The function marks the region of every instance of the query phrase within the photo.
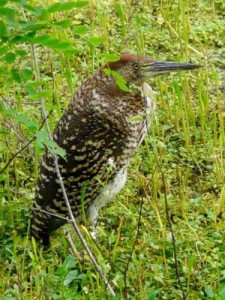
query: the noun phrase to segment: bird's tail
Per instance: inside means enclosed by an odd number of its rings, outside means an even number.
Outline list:
[[[40,241],[45,246],[49,246],[50,242],[50,237],[51,233],[55,231],[59,228],[66,223],[66,219],[60,218],[55,211],[55,214],[44,210],[43,208],[39,208],[38,204],[35,201],[32,209],[31,220],[31,237],[35,237],[35,240]]]
[[[49,226],[48,226],[50,221],[48,215],[43,212],[36,207],[34,202],[34,205],[32,209],[31,218],[31,237],[34,237],[36,241],[40,241],[45,246],[49,246],[50,242],[50,237]]]

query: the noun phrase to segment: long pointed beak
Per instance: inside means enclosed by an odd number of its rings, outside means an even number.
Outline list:
[[[188,63],[184,63],[170,62],[166,62],[154,61],[151,65],[146,68],[146,73],[147,73],[151,76],[153,76],[167,73],[181,71],[196,69],[204,66],[196,64]]]

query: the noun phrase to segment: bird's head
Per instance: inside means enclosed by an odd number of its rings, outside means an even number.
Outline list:
[[[130,54],[123,54],[118,61],[114,62],[110,62],[104,66],[112,71],[117,71],[125,80],[128,84],[137,82],[138,81],[143,81],[151,77],[172,72],[195,69],[202,67],[201,65],[189,63],[167,62],[156,61],[149,57],[143,56],[138,56]]]

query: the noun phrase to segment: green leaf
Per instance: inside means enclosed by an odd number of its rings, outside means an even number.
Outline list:
[[[14,80],[19,83],[21,83],[21,78],[17,69],[11,69],[11,72],[13,80]]]
[[[28,119],[27,115],[23,114],[17,114],[15,118],[18,122],[25,124],[27,123],[29,119]]]
[[[25,68],[23,68],[21,74],[22,72],[22,79],[25,81],[32,79],[33,73],[31,69]]]
[[[64,286],[67,286],[72,282],[78,277],[78,272],[77,270],[73,270],[69,272],[66,276],[64,280]]]
[[[45,80],[43,78],[42,80],[30,82],[30,83],[25,86],[35,87],[39,87],[44,85],[45,84]]]
[[[22,6],[26,5],[27,1],[28,0],[10,0],[13,2],[18,4]]]
[[[24,41],[24,36],[16,35],[11,39],[11,43],[12,45],[15,44],[20,43]]]
[[[15,18],[16,14],[10,14],[5,17],[7,17],[7,21],[9,25],[13,27],[15,29],[19,28],[18,27],[18,23]]]
[[[128,92],[130,92],[130,90],[128,86],[127,87],[126,82],[124,78],[117,72],[108,68],[104,68],[103,71],[104,71],[106,75],[112,75],[115,80],[116,83],[121,90]]]
[[[36,7],[28,5],[24,5],[24,9],[28,11],[36,16],[38,16],[38,17],[42,15],[44,11],[45,10],[39,7]]]
[[[43,141],[41,142],[48,140],[49,139],[47,131],[43,130],[41,130],[36,133],[36,137],[37,141]]]
[[[115,7],[116,12],[121,19],[124,19],[123,11],[121,5],[120,4],[116,4]]]
[[[67,48],[62,51],[67,55],[77,55],[79,52],[80,51],[74,48]]]
[[[126,84],[126,82],[123,76],[122,76],[117,72],[113,70],[112,71],[112,75],[116,82],[116,83],[120,89],[124,91],[129,92],[130,90]]]
[[[35,31],[41,30],[48,27],[49,27],[49,23],[44,21],[40,22],[32,21],[27,21],[29,22],[25,22],[23,25],[23,29],[27,31],[32,31],[30,30]]]
[[[6,115],[14,117],[17,113],[14,109],[10,108],[8,109],[6,109],[4,113]]]
[[[205,292],[206,294],[209,298],[213,298],[214,297],[214,293],[212,287],[211,286],[207,286],[205,288]]]
[[[59,147],[58,147],[54,149],[54,154],[56,154],[56,155],[61,157],[65,159],[66,159],[66,152],[63,148]]]
[[[78,25],[80,26],[76,26],[73,31],[76,35],[85,35],[86,34],[88,30],[87,26],[83,25]]]
[[[114,62],[120,60],[120,56],[116,54],[106,54],[105,56],[104,54],[104,59],[108,62]]]
[[[69,19],[63,19],[65,20],[58,21],[53,23],[53,25],[56,25],[61,27],[65,29],[69,27],[70,25],[71,27],[72,21]]]
[[[45,80],[41,80],[37,81],[34,81],[30,82],[25,85],[25,89],[27,92],[28,93],[31,95],[33,95],[38,93],[40,92],[36,89],[39,87],[41,87],[45,84]]]
[[[86,40],[92,45],[92,46],[97,47],[101,45],[104,41],[105,39],[102,37],[91,37]]]
[[[74,92],[74,87],[73,82],[71,69],[67,67],[65,72],[65,76],[67,80],[68,86],[69,84],[70,91],[73,96]]]
[[[75,268],[76,264],[76,260],[75,260],[74,256],[70,255],[68,255],[65,260],[63,264],[65,266],[66,270],[68,270],[74,268]]]
[[[120,89],[126,92],[130,92],[130,90],[126,84],[124,82],[120,81],[116,81],[116,83]]]
[[[30,120],[28,116],[24,114],[17,114],[15,118],[18,122],[26,126],[28,130],[32,131],[33,132],[37,130],[38,129],[38,125],[35,121],[31,120]]]
[[[32,132],[36,132],[38,128],[38,125],[35,121],[31,120],[27,123],[27,129]]]
[[[50,152],[54,154],[55,155],[59,156],[63,158],[65,158],[66,154],[66,152],[63,148],[59,147],[55,141],[53,140],[47,139],[49,140],[45,140],[44,143]]]
[[[5,74],[9,72],[5,69],[6,68],[1,67],[0,68],[0,74],[5,75],[7,75]]]
[[[11,52],[8,52],[5,56],[4,58],[7,63],[13,63],[15,61],[16,57],[15,53]]]
[[[222,298],[220,299],[225,299],[225,284],[221,284],[218,289],[218,295]]]
[[[51,36],[46,34],[42,35],[40,35],[33,38],[32,37],[32,42],[34,43],[41,44],[45,45],[51,38]]]
[[[33,32],[29,32],[28,34],[22,35],[15,35],[11,40],[11,44],[16,44],[26,42],[32,41],[31,40],[35,35],[37,33]]]
[[[3,46],[1,47],[0,48],[0,55],[5,54],[9,49],[9,47],[7,46]]]
[[[17,50],[16,53],[17,54],[22,57],[24,57],[28,54],[27,53],[25,50]]]
[[[148,296],[148,300],[157,300],[156,295],[157,297],[157,291],[151,291]]]
[[[112,75],[112,70],[108,68],[104,68],[103,70],[106,75]]]
[[[9,37],[9,31],[5,24],[1,19],[0,21],[0,37]]]
[[[53,140],[49,139],[45,141],[46,146],[52,149],[57,149],[58,147],[57,143]]]
[[[62,148],[58,146],[56,142],[50,139],[47,132],[45,130],[41,130],[36,133],[36,141],[39,147],[43,149],[45,145],[47,147],[50,152],[54,154],[63,157],[61,158],[65,158],[66,154],[66,151]]]
[[[28,94],[31,95],[36,95],[34,94],[38,93],[37,89],[32,86],[31,87],[28,83],[26,86],[25,84],[25,89]]]
[[[41,130],[37,132],[36,133],[36,142],[37,150],[39,151],[43,149],[44,149],[45,146],[44,141],[48,139],[49,139],[48,134],[45,130]]]
[[[0,182],[5,181],[3,180],[7,179],[7,176],[2,174],[1,176],[0,174]]]
[[[37,91],[34,93],[30,94],[30,97],[35,100],[38,100],[42,98],[47,98],[52,97],[52,90],[43,90],[41,91]]]
[[[78,8],[82,8],[89,5],[89,1],[78,1],[74,3],[74,7]]]
[[[33,43],[36,43],[50,48],[56,50],[60,50],[64,51],[69,50],[76,50],[72,47],[72,43],[71,41],[59,39],[53,38],[51,36],[47,35],[41,35],[34,37],[32,40]]]
[[[0,102],[0,112],[5,112],[5,106],[3,102]]]
[[[14,9],[13,9],[5,7],[0,7],[0,16],[7,16],[11,17],[11,15],[14,15],[18,12]]]
[[[90,3],[87,1],[78,1],[76,2],[67,2],[63,3],[59,2],[53,4],[47,8],[47,13],[54,13],[54,12],[70,10],[74,8],[81,8],[86,6]]]
[[[0,130],[0,135],[5,135],[9,134],[9,131]]]
[[[1,8],[3,6],[9,1],[5,0],[1,0],[0,5]]]
[[[67,48],[73,47],[72,46],[71,42],[59,40],[57,39],[52,39],[54,40],[50,40],[47,44],[46,42],[46,46],[48,46],[54,49],[61,50],[65,50]]]
[[[63,3],[58,2],[53,4],[47,8],[47,13],[53,13],[61,10],[62,4]]]

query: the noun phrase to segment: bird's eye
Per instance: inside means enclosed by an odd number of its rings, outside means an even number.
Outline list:
[[[138,63],[134,63],[133,66],[134,70],[138,70],[139,68],[139,64]]]

